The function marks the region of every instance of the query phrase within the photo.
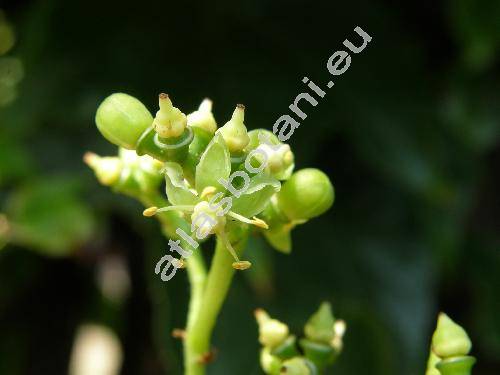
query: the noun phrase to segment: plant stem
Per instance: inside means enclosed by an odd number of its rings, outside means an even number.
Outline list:
[[[204,356],[211,352],[210,344],[212,332],[216,322],[216,320],[227,294],[235,271],[232,267],[233,259],[221,240],[217,239],[215,252],[207,280],[201,304],[197,314],[193,315],[188,326],[185,344],[185,375],[201,375],[205,374],[205,365]],[[238,242],[233,245],[237,253],[241,253],[245,247],[247,234],[240,235]]]
[[[191,331],[190,327],[192,327],[200,312],[205,284],[206,276],[206,268],[201,251],[201,246],[196,249],[191,248],[189,244],[181,239],[183,249],[191,250],[192,254],[186,262],[186,267],[190,288],[190,298],[188,310],[186,332]],[[179,238],[175,232],[177,228],[181,228],[187,233],[189,233],[189,226],[180,216],[177,212],[169,211],[165,212],[160,212],[156,215],[161,223],[163,232],[166,237],[173,238]],[[169,203],[163,198],[156,195],[151,197],[144,197],[141,200],[146,207],[152,206],[163,207]],[[190,357],[187,342],[185,339],[184,346],[184,354],[185,358]]]

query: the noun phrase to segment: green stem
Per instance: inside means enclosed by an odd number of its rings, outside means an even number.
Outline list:
[[[216,322],[216,320],[227,294],[235,271],[232,267],[234,260],[222,242],[218,238],[217,240],[215,252],[207,280],[203,297],[199,311],[200,313],[193,317],[188,327],[185,344],[185,375],[201,375],[205,374],[205,364],[203,360],[205,354],[209,353],[211,349],[210,344],[212,332]],[[237,253],[241,253],[245,247],[247,235],[246,233],[240,234],[238,242],[233,245]]]
[[[186,332],[190,332],[193,325],[197,318],[200,314],[206,278],[206,266],[201,251],[201,246],[196,249],[191,248],[189,244],[181,239],[181,244],[184,249],[192,251],[192,255],[186,261],[186,267],[190,288],[190,300],[188,310]],[[162,230],[165,236],[171,238],[179,238],[175,232],[177,228],[182,228],[186,233],[190,233],[189,225],[181,217],[177,212],[169,211],[165,212],[159,212],[156,216],[162,224]],[[153,206],[162,207],[167,205],[168,203],[164,198],[156,196],[144,197],[141,200],[146,207]],[[184,354],[185,358],[191,357],[186,340],[184,343]]]

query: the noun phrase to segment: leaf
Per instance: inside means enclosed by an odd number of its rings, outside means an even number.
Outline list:
[[[169,202],[173,205],[192,205],[198,203],[198,197],[190,190],[188,185],[184,178],[182,168],[179,164],[172,162],[165,162],[162,170],[165,174],[166,186],[166,192]]]
[[[201,193],[205,187],[212,186],[220,191],[224,191],[226,189],[217,181],[221,178],[227,180],[231,171],[230,155],[227,147],[221,135],[220,134],[216,134],[202,155],[196,168],[195,183],[197,192]]]
[[[78,186],[74,182],[61,178],[49,178],[31,184],[17,191],[10,199],[7,211],[7,216],[13,229],[13,236],[12,241],[17,244],[37,250],[46,255],[53,256],[65,256],[70,254],[74,249],[90,239],[95,227],[94,219],[86,204],[77,195]]]
[[[243,192],[241,196],[237,198],[233,198],[233,204],[231,210],[246,217],[252,217],[262,212],[269,202],[272,195],[280,190],[281,184],[275,178],[262,174],[258,174],[250,179],[249,187]]]

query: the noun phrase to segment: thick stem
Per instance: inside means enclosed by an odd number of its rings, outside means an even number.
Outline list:
[[[206,361],[204,360],[211,349],[210,344],[212,332],[216,322],[216,320],[227,294],[235,271],[232,266],[234,260],[224,245],[222,241],[217,240],[215,252],[206,284],[202,302],[197,316],[193,318],[192,325],[188,327],[187,335],[185,345],[185,375],[201,375],[205,374]],[[242,253],[246,243],[247,233],[239,233],[239,237],[237,241],[233,246],[238,254]]]

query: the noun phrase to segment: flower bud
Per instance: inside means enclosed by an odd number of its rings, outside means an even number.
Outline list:
[[[334,199],[334,189],[328,177],[318,169],[308,168],[296,172],[283,184],[281,189],[277,196],[279,209],[291,220],[306,220],[320,215],[326,211],[332,206]]]
[[[315,367],[313,364],[303,358],[299,357],[295,357],[286,361],[284,361],[280,372],[281,374],[292,375],[313,375]]]
[[[271,353],[271,349],[267,347],[265,347],[261,350],[260,357],[260,363],[262,368],[266,374],[271,374],[273,375],[279,373],[280,370],[282,366],[282,361],[278,358],[277,357],[272,355]]]
[[[231,153],[239,153],[243,151],[250,141],[244,121],[244,112],[245,108],[242,104],[238,104],[236,108],[233,113],[231,120],[218,130],[221,134]]]
[[[465,356],[470,352],[472,344],[467,334],[463,328],[454,322],[444,313],[440,313],[438,320],[437,327],[432,338],[432,351],[439,357],[444,359],[450,357]]]
[[[183,134],[187,124],[187,119],[185,114],[181,112],[178,108],[174,107],[168,95],[163,93],[159,95],[159,106],[161,108],[157,112],[153,122],[154,128],[160,138],[168,139],[171,138],[178,138]]]
[[[334,324],[335,320],[332,313],[331,306],[328,302],[323,302],[320,306],[318,310],[312,315],[306,324],[304,328],[305,335],[309,340],[326,344],[330,344],[333,339],[336,335]]]
[[[122,93],[116,93],[109,96],[102,102],[97,111],[96,116],[96,123],[99,130],[104,137],[109,141],[114,144],[127,149],[135,149],[137,142],[141,136],[151,125],[153,121],[153,117],[144,105],[137,99],[129,95]]]
[[[271,319],[267,313],[263,309],[259,309],[255,311],[255,316],[259,326],[259,341],[263,346],[273,348],[282,343],[287,337],[289,333],[289,330],[287,325],[275,319]]]
[[[87,165],[93,169],[97,178],[101,184],[106,186],[110,186],[116,183],[120,178],[121,173],[123,169],[122,161],[117,157],[101,157],[93,153],[88,152],[84,156],[84,160]]]
[[[198,110],[191,113],[187,115],[187,124],[192,127],[198,127],[203,129],[209,132],[209,133],[214,134],[217,129],[216,121],[212,112],[212,101],[208,99],[204,99],[200,105]]]

